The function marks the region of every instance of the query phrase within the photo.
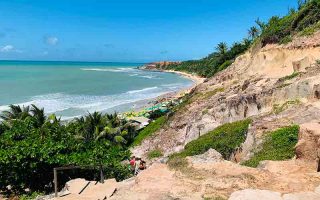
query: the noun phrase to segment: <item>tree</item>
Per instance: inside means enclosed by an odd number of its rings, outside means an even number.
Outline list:
[[[262,33],[265,29],[266,27],[266,24],[263,22],[258,18],[255,20],[255,22],[259,27]]]
[[[29,106],[25,107],[25,106],[22,107],[18,105],[10,105],[8,111],[3,111],[1,115],[0,114],[0,118],[6,121],[15,120],[23,120],[29,116],[30,116],[30,108]]]
[[[217,45],[216,49],[217,53],[221,56],[225,55],[228,50],[228,47],[226,43],[225,42],[221,42]]]
[[[255,26],[251,27],[248,31],[249,37],[252,39],[254,39],[258,37],[259,33],[259,31],[257,27]]]

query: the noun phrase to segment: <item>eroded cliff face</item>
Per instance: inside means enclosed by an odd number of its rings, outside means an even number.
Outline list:
[[[170,118],[168,124],[164,127],[152,137],[143,142],[141,146],[133,150],[133,154],[142,156],[147,152],[155,148],[162,149],[165,155],[181,150],[186,144],[222,124],[236,121],[250,117],[254,119],[248,135],[247,141],[231,159],[235,161],[240,161],[250,157],[250,151],[258,145],[261,137],[266,131],[275,129],[281,126],[294,123],[301,124],[315,119],[319,119],[320,79],[320,65],[316,63],[320,56],[320,31],[313,36],[308,38],[297,38],[289,44],[285,45],[272,45],[259,49],[253,48],[245,54],[238,57],[234,63],[230,67],[199,85],[193,91],[187,104]]]

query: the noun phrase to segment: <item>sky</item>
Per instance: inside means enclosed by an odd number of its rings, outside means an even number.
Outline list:
[[[288,13],[289,8],[296,7],[296,0],[0,0],[0,60],[42,60],[65,61],[99,61],[122,62],[147,62],[165,60],[186,60],[202,58],[214,51],[215,46],[222,41],[226,42],[230,45],[248,36],[247,31],[258,17],[264,21],[275,15],[282,16]]]

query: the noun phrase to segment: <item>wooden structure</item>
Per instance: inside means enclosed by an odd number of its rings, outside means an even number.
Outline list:
[[[103,183],[104,183],[104,177],[103,170],[103,166],[96,167],[92,166],[67,166],[63,167],[58,167],[53,169],[54,173],[54,183],[55,197],[58,197],[58,172],[61,171],[65,170],[82,169],[92,169],[99,168],[100,172],[100,182]]]

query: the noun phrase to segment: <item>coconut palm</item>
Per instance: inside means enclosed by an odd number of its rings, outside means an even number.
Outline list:
[[[216,49],[217,53],[221,56],[225,55],[228,49],[228,47],[226,43],[225,42],[221,42],[217,45]]]
[[[251,27],[248,31],[249,37],[252,39],[254,39],[258,37],[259,33],[259,29],[255,26]]]
[[[40,128],[46,123],[47,119],[47,118],[44,112],[44,108],[39,108],[33,104],[30,106],[32,106],[31,111],[30,109],[33,120],[34,124],[33,124],[35,128]]]
[[[15,120],[23,120],[29,116],[30,116],[30,108],[29,106],[25,107],[25,106],[22,107],[18,105],[10,105],[8,111],[3,111],[2,116],[1,114],[0,118],[6,121]]]

